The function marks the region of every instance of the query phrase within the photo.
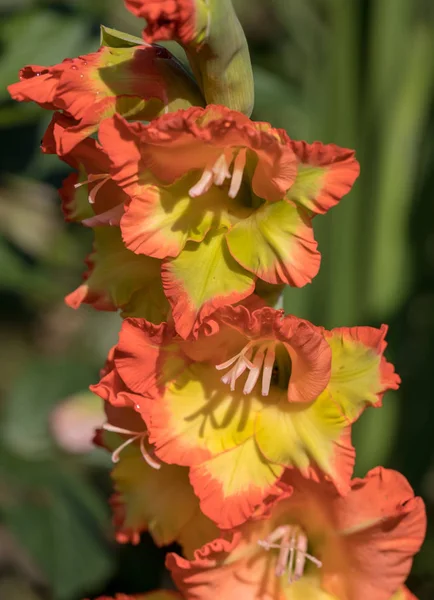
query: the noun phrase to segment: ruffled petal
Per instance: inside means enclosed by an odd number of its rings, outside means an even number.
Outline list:
[[[129,123],[119,115],[115,114],[112,118],[106,119],[101,123],[98,134],[98,138],[105,152],[109,158],[110,164],[110,173],[113,179],[130,198],[140,195],[142,183],[147,183],[142,178],[145,171],[145,166],[142,160],[140,149],[140,137],[141,133],[145,128],[144,124],[137,122]]]
[[[55,100],[58,83],[63,71],[69,69],[72,63],[71,59],[66,59],[61,63],[53,67],[47,67],[35,65],[29,65],[20,70],[19,75],[20,81],[8,86],[8,91],[13,99],[22,102],[34,102],[48,110],[56,110],[56,104]]]
[[[269,600],[338,600],[335,596],[330,595],[320,588],[320,579],[314,575],[306,574],[299,580],[287,585],[285,577],[277,578],[274,572],[275,557],[259,553],[253,543],[239,544],[239,537],[235,535],[233,541],[218,538],[197,551],[193,560],[188,560],[174,553],[169,553],[166,558],[166,564],[176,585],[181,591],[186,600],[213,600],[220,598],[229,600],[259,598]]]
[[[340,535],[345,537],[347,553],[351,563],[349,578],[352,600],[363,600],[368,597],[373,600],[388,600],[402,586],[410,571],[413,557],[421,547],[426,532],[426,514],[421,498],[415,498],[413,491],[404,477],[395,471],[379,467],[369,472],[363,480],[357,479],[353,481],[351,492],[346,499],[338,499],[335,507]],[[324,578],[323,587],[332,594],[336,592],[336,582],[334,578]]]
[[[119,337],[119,341],[114,353],[114,364],[120,376],[129,389],[145,398],[155,398],[164,392],[165,385],[174,380],[184,371],[190,361],[181,354],[179,347],[176,343],[172,343],[173,329],[165,323],[156,326],[144,319],[128,318],[123,321]]]
[[[148,412],[145,416],[150,434],[150,441],[155,447],[156,455],[166,463],[191,466],[191,482],[201,502],[201,510],[221,527],[230,527],[243,521],[251,515],[266,496],[275,493],[275,487],[283,470],[278,466],[269,465],[261,455],[253,439],[255,414],[262,407],[258,400],[234,393],[220,382],[217,372],[211,367],[195,363],[182,373],[173,384],[168,384],[162,397],[146,404]]]
[[[176,257],[188,241],[202,242],[211,227],[216,228],[229,224],[228,218],[224,213],[227,203],[227,197],[224,193],[214,186],[205,194],[197,198],[191,198],[188,192],[193,185],[191,174],[171,186],[163,187],[153,184],[141,186],[140,194],[133,197],[120,223],[124,242],[128,248],[137,254],[143,254],[157,258]]]
[[[175,553],[169,553],[166,557],[166,564],[177,587],[182,593],[186,600],[214,600],[218,598],[225,599],[237,598],[241,599],[254,597],[255,591],[255,585],[251,585],[250,581],[238,576],[239,572],[239,566],[236,562],[231,565],[226,565],[225,561],[237,545],[238,539],[230,540],[220,538],[212,541],[195,553],[194,560],[188,560]],[[276,600],[282,600],[278,596]]]
[[[179,40],[184,44],[188,44],[196,38],[197,34],[196,24],[197,20],[196,12],[200,3],[189,0],[125,0],[126,7],[136,16],[146,20],[147,26],[143,33],[144,41],[151,42],[165,40]]]
[[[188,600],[211,600],[217,591],[218,597],[231,597],[231,589],[241,598],[268,598],[275,600],[367,600],[402,600],[413,597],[403,585],[413,554],[420,548],[426,524],[424,512],[404,478],[397,473],[379,468],[374,470],[363,480],[355,480],[347,497],[340,497],[328,483],[305,480],[298,471],[287,471],[288,477],[281,481],[282,495],[272,502],[266,515],[257,517],[232,531],[232,538],[218,538],[195,552],[193,560],[188,560],[170,553],[165,561],[176,584]],[[277,575],[278,552],[267,550],[263,542],[284,525],[298,526],[307,538],[309,551],[321,563],[305,570],[296,582],[290,582],[285,574]],[[284,492],[287,485],[292,486],[289,495]]]
[[[279,496],[281,492],[278,483],[284,471],[283,467],[269,462],[262,457],[253,437],[232,449],[218,455],[195,466],[190,469],[190,480],[195,491],[200,500],[200,505],[202,512],[215,522],[221,529],[229,529],[237,526],[250,519],[253,515],[269,497]]]
[[[360,172],[359,164],[354,156],[354,151],[339,147],[333,144],[325,145],[319,142],[309,144],[303,141],[291,141],[291,145],[298,161],[296,180],[286,195],[287,200],[315,214],[323,214],[338,203],[351,189]]]
[[[296,174],[296,159],[287,137],[275,130],[265,123],[255,123],[242,114],[222,106],[208,105],[205,109],[196,107],[160,116],[147,125],[140,128],[140,152],[144,166],[150,170],[156,178],[166,184],[171,184],[191,170],[199,170],[198,179],[205,168],[211,169],[222,155],[228,156],[231,163],[240,148],[247,149],[247,165],[246,172],[251,173],[253,193],[267,200],[274,201],[282,199],[294,181]]]
[[[144,313],[139,316],[155,318],[159,315],[160,322],[165,318],[168,312],[168,306],[161,289],[160,272],[160,264],[158,260],[142,256],[138,256],[126,249],[122,241],[119,229],[115,227],[98,227],[94,229],[95,235],[94,249],[87,262],[89,268],[84,276],[85,282],[65,298],[66,303],[73,308],[77,308],[83,303],[91,305],[99,310],[113,310],[127,306],[134,293],[140,289],[146,288],[148,296],[148,303],[143,307]]]
[[[142,532],[148,531],[158,546],[168,545],[176,541],[181,545],[186,555],[191,557],[195,550],[218,534],[216,526],[200,512],[198,500],[189,482],[187,469],[163,464],[159,470],[151,468],[144,460],[137,445],[131,444],[122,451],[118,462],[111,474],[116,492],[112,500],[112,506],[114,510],[117,542],[138,544]],[[104,434],[111,439],[109,446],[113,449],[122,443],[123,439],[113,434]],[[172,503],[176,497],[176,511]]]
[[[344,494],[348,491],[355,461],[355,451],[351,444],[345,418],[341,414],[338,408],[330,399],[327,392],[323,392],[315,402],[308,406],[288,402],[282,393],[280,402],[272,404],[258,414],[255,434],[255,438],[264,456],[271,462],[285,467],[299,469],[307,478],[312,476],[311,468],[316,466],[331,479],[340,493]]]
[[[272,284],[287,284],[298,287],[302,287],[311,281],[316,275],[319,269],[320,257],[314,237],[312,227],[307,217],[301,211],[291,204],[282,201],[271,204],[265,204],[248,218],[238,222],[226,235],[229,250],[236,261],[243,267],[253,273],[266,282]]]
[[[105,366],[100,373],[101,378],[98,383],[90,386],[90,390],[101,398],[110,405],[115,407],[134,408],[141,398],[129,390],[119,375],[115,367],[113,358],[114,348],[112,348]]]
[[[200,245],[190,241],[177,258],[164,262],[162,269],[162,278],[164,291],[172,307],[173,315],[178,333],[183,337],[187,337],[195,327],[199,326],[203,319],[220,307],[229,304],[233,304],[249,296],[254,290],[254,276],[243,269],[232,257],[228,251],[224,234],[219,232],[215,233],[210,232]]]
[[[327,388],[333,399],[339,406],[349,422],[355,421],[366,406],[381,406],[382,398],[386,390],[395,390],[399,388],[400,378],[394,371],[393,365],[386,360],[383,354],[387,345],[385,339],[388,327],[384,325],[379,329],[369,327],[337,328],[324,333],[332,351],[332,369],[330,381]]]
[[[96,140],[92,138],[87,138],[75,144],[69,153],[61,153],[61,141],[67,131],[71,129],[75,121],[60,113],[55,113],[44,135],[42,142],[42,151],[50,154],[59,153],[61,159],[78,172],[70,174],[64,181],[59,191],[62,202],[62,209],[66,220],[76,222],[83,221],[89,226],[93,226],[92,219],[99,219],[113,210],[119,210],[119,218],[123,211],[123,206],[128,197],[111,179],[109,174],[110,164],[108,157]],[[114,214],[110,221],[114,222]]]
[[[219,345],[214,342],[217,337],[217,331],[221,330],[225,331],[224,325],[227,326],[226,336],[222,336],[222,343],[223,339],[228,340],[228,349],[227,356],[218,362],[223,362],[234,353],[230,343],[230,337],[239,344],[238,338],[234,336],[235,331],[244,337],[245,343],[249,340],[274,340],[284,345],[290,357],[291,363],[291,372],[288,387],[288,401],[293,402],[309,402],[317,398],[327,385],[330,378],[332,354],[329,346],[321,330],[308,322],[292,315],[285,316],[283,312],[269,307],[261,306],[257,307],[254,303],[258,304],[258,300],[250,297],[248,302],[235,306],[227,306],[220,309],[207,319],[197,338],[197,342],[201,342],[201,338],[209,339],[208,343],[214,349]]]
[[[188,76],[179,62],[165,48],[149,45],[124,48],[111,48],[103,45],[97,52],[64,61],[59,65],[48,67],[29,66],[20,72],[21,81],[9,87],[9,91],[15,99],[23,101],[33,101],[50,110],[60,110],[77,121],[67,128],[59,141],[59,152],[68,153],[78,142],[94,133],[103,119],[119,113],[128,118],[147,119],[153,118],[166,108],[173,110],[195,104],[202,104],[203,100],[197,87],[192,78]]]
[[[182,371],[173,383],[167,384],[163,394],[158,401],[147,403],[150,440],[155,446],[158,457],[168,463],[190,466],[232,449],[252,437],[254,430],[254,416],[261,406],[257,403],[239,393],[232,393],[229,388],[223,385],[216,370],[205,364],[195,363]]]

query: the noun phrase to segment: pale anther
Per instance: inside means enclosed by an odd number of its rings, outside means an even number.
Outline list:
[[[200,196],[206,193],[213,185],[222,186],[226,179],[230,179],[231,181],[228,193],[229,198],[235,198],[241,188],[247,156],[247,148],[242,148],[238,150],[227,148],[217,159],[207,163],[201,177],[197,183],[189,189],[189,194],[192,198]],[[233,161],[233,169],[231,175],[230,168]]]
[[[189,194],[192,198],[200,196],[204,194],[211,188],[213,181],[213,173],[212,169],[205,169],[199,181],[189,190]]]
[[[240,189],[243,177],[246,160],[246,148],[242,148],[238,153],[235,159],[231,183],[230,188],[228,193],[229,197],[234,198],[236,197]]]

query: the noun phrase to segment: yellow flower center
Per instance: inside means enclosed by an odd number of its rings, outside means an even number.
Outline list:
[[[120,445],[112,454],[112,460],[115,464],[119,461],[121,452],[128,446],[136,441],[139,441],[140,449],[143,458],[147,463],[150,466],[155,469],[160,469],[161,465],[152,455],[151,452],[146,449],[146,441],[148,437],[148,432],[146,431],[138,432],[122,428],[107,423],[102,426],[104,430],[111,432],[129,436],[127,440]]]
[[[189,191],[190,197],[194,198],[203,195],[210,189],[213,184],[220,186],[224,183],[227,178],[231,180],[228,196],[235,199],[241,187],[246,161],[246,148],[242,148],[238,150],[229,148],[223,152],[215,162],[210,163],[206,166],[200,179]],[[233,161],[233,166],[232,175],[229,171]]]
[[[277,578],[287,574],[288,583],[293,583],[300,579],[303,575],[307,559],[311,562],[318,568],[322,568],[322,562],[318,559],[307,552],[308,540],[304,531],[298,525],[285,525],[277,527],[265,540],[259,540],[258,544],[267,551],[278,548],[279,552],[275,572]]]

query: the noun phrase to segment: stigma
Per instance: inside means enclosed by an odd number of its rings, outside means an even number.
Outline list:
[[[246,164],[246,147],[239,150],[227,149],[220,155],[216,161],[211,163],[206,166],[200,179],[189,191],[190,197],[194,198],[202,195],[209,191],[212,185],[222,186],[226,179],[230,179],[230,185],[228,193],[230,198],[235,198],[240,190],[244,173],[244,169]],[[229,171],[233,162],[232,173]]]
[[[249,371],[243,390],[243,394],[250,394],[258,381],[262,371],[261,392],[263,396],[268,396],[270,390],[275,359],[275,347],[276,343],[273,341],[267,341],[260,343],[251,340],[242,350],[242,351],[227,361],[216,366],[216,370],[222,370],[231,367],[229,371],[225,373],[221,379],[223,383],[230,385],[231,392],[235,390],[235,385],[238,378],[247,370]]]
[[[157,470],[160,469],[161,465],[151,454],[146,448],[146,441],[148,437],[148,431],[137,432],[122,428],[106,423],[102,428],[107,431],[129,436],[118,448],[116,448],[112,454],[112,460],[115,464],[119,462],[121,453],[126,447],[135,442],[139,441],[140,450],[143,458],[149,466]]]
[[[271,549],[278,549],[279,551],[275,572],[277,577],[281,577],[286,574],[288,583],[293,583],[299,580],[303,576],[305,568],[306,561],[310,561],[318,568],[322,568],[322,562],[318,559],[307,552],[308,540],[306,535],[300,527],[295,525],[285,525],[277,528],[264,540],[259,540],[257,544],[267,551]]]

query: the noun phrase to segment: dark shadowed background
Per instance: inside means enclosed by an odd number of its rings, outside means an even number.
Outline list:
[[[401,470],[425,500],[432,523],[423,549],[415,562],[409,586],[423,600],[434,599],[434,68],[434,5],[432,0],[236,0],[236,5],[250,44],[256,84],[255,118],[285,128],[292,137],[331,142],[356,149],[363,173],[351,194],[325,218],[317,217],[314,224],[323,257],[322,269],[314,283],[302,290],[287,290],[284,301],[286,310],[326,326],[390,323],[388,358],[394,361],[403,381],[400,392],[387,394],[382,410],[368,410],[356,426],[354,439],[358,453],[357,474],[363,476],[370,467],[381,464]],[[110,493],[108,456],[88,446],[92,429],[101,417],[98,402],[86,390],[96,380],[109,346],[116,340],[119,317],[83,308],[76,312],[64,306],[63,297],[80,283],[84,257],[90,251],[91,234],[82,227],[63,223],[56,189],[68,172],[65,163],[39,153],[39,142],[51,116],[34,105],[10,102],[5,87],[16,80],[19,68],[27,64],[49,65],[99,48],[99,23],[138,35],[143,25],[127,13],[121,0],[0,0],[0,121],[1,143],[0,218],[0,598],[6,600],[77,600],[102,593],[146,591],[165,582],[164,555],[145,535],[140,547],[119,547],[113,543],[107,499]]]

